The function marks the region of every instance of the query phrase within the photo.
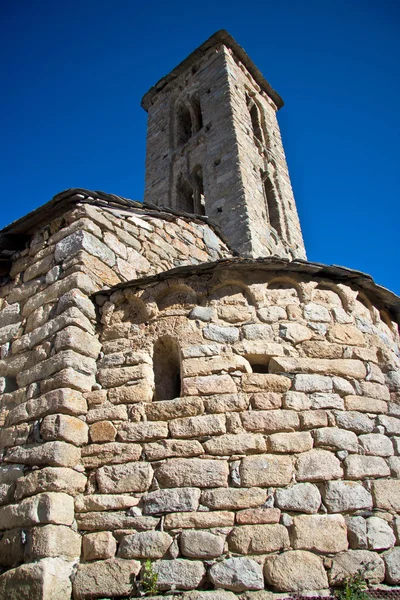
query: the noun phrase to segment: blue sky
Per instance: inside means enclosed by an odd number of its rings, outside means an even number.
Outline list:
[[[143,198],[146,116],[139,103],[143,94],[215,31],[224,27],[237,39],[286,103],[279,118],[309,259],[329,264],[339,264],[370,273],[377,282],[400,294],[398,261],[399,213],[400,82],[399,73],[400,45],[400,5],[397,0],[293,0],[240,2],[236,0],[204,1],[70,0],[66,2],[20,0],[3,4],[0,14],[1,78],[1,227],[42,204],[63,189],[74,187],[98,189],[136,199]]]

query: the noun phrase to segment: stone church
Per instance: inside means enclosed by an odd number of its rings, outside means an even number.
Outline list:
[[[326,596],[360,570],[371,588],[391,589],[400,584],[400,299],[358,271],[308,262],[276,116],[284,102],[229,33],[220,30],[146,93],[141,104],[148,113],[145,203],[81,189],[70,189],[0,231],[0,599],[5,600],[86,600],[151,596],[197,600],[273,600],[298,595]]]

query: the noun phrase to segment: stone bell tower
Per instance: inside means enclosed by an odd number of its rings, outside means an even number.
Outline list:
[[[283,102],[244,51],[226,31],[220,30],[212,36],[179,65],[146,93],[141,104],[148,113],[145,201],[174,209],[207,216],[218,225],[236,251],[242,256],[254,258],[273,255],[290,258],[305,258],[305,249],[276,115]]]

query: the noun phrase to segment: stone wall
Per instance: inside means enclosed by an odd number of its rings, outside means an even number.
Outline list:
[[[75,518],[83,540],[83,554],[73,586],[76,599],[117,595],[128,589],[128,574],[137,573],[148,558],[158,574],[159,590],[222,589],[251,598],[251,591],[308,592],[335,586],[361,567],[370,583],[399,584],[400,502],[400,394],[398,330],[382,306],[374,305],[359,289],[299,273],[283,274],[255,266],[243,269],[219,267],[210,273],[155,280],[141,290],[138,285],[97,297],[103,324],[97,390],[86,394],[89,443],[82,448],[82,462],[89,482],[83,495],[76,489]],[[162,373],[166,379],[178,368],[181,379],[180,397],[162,400],[158,375],[161,363],[169,367]],[[197,597],[231,597],[203,591]],[[179,357],[179,367],[170,357],[176,351]]]

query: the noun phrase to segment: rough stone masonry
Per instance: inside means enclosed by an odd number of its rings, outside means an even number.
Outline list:
[[[0,536],[0,598],[6,600],[83,600],[140,596],[145,590],[141,582],[148,559],[157,578],[157,597],[191,600],[271,600],[301,593],[325,595],[361,568],[370,586],[400,586],[400,408],[399,299],[359,272],[307,262],[277,125],[271,120],[282,101],[227,32],[218,32],[143,98],[149,113],[146,204],[141,204],[98,192],[70,190],[0,232]],[[211,118],[213,102],[229,125],[229,144]]]

